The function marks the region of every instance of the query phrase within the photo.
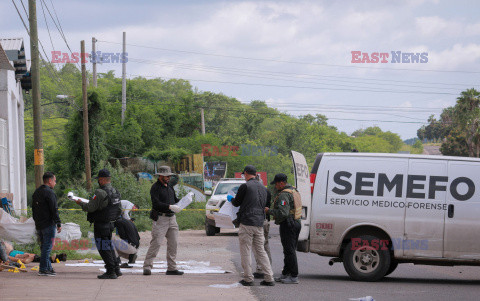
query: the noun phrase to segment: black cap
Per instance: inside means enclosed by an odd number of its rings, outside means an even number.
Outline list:
[[[287,182],[287,175],[286,175],[282,173],[278,173],[280,174],[276,174],[273,181],[269,184],[274,184],[278,182]]]
[[[111,177],[110,173],[108,169],[101,169],[99,172],[97,177],[94,178],[96,179],[106,177]]]
[[[256,175],[256,168],[252,165],[246,165],[242,173],[243,174],[247,173],[248,174],[252,175]]]

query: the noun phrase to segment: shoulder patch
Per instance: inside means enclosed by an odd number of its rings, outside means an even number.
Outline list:
[[[93,200],[96,200],[97,196],[95,194],[93,197]]]
[[[286,205],[286,201],[284,200],[283,199],[280,203],[281,206],[285,206]]]

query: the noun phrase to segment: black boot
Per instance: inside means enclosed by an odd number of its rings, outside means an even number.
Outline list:
[[[129,259],[128,263],[135,263],[137,256],[137,254],[131,254],[129,255]]]
[[[123,275],[123,274],[120,269],[120,267],[116,267],[118,268],[115,268],[115,273],[117,277],[119,277]]]
[[[116,274],[114,271],[107,271],[107,272],[101,275],[98,275],[97,278],[100,279],[117,279],[117,275]]]

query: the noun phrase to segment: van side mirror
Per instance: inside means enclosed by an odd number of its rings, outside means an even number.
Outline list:
[[[212,191],[210,190],[208,190],[204,192],[205,195],[210,196],[212,195]]]

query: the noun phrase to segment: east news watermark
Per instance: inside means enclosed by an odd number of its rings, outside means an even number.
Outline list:
[[[72,52],[70,53],[58,51],[51,51],[51,63],[72,63],[76,64],[84,60],[86,62],[103,64],[114,63],[128,63],[128,52],[115,53],[96,51],[97,52],[86,53]]]
[[[374,64],[380,63],[383,64],[388,63],[399,64],[397,63],[406,64],[414,64],[419,63],[421,64],[428,63],[428,52],[404,52],[400,51],[380,52],[373,52],[351,51],[351,63],[358,64],[365,64],[363,63]]]

